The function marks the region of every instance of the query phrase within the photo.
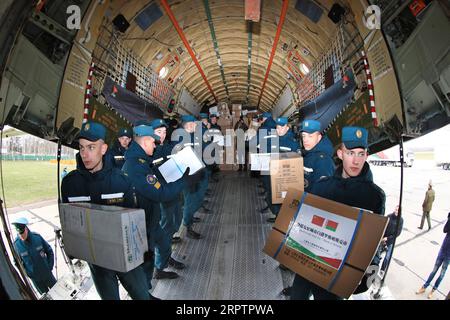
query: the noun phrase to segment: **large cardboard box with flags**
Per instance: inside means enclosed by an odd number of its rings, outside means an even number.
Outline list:
[[[145,218],[145,213],[143,209],[134,209],[115,206],[105,206],[87,203],[67,204],[60,204],[60,216],[63,239],[65,250],[68,255],[94,264],[109,269],[121,272],[127,272],[137,267],[143,263],[144,253],[148,251]]]
[[[293,189],[289,189],[279,214],[274,224],[263,251],[296,273],[323,288],[343,298],[348,298],[357,287],[370,263],[374,257],[387,225],[388,218],[383,216],[352,207]]]

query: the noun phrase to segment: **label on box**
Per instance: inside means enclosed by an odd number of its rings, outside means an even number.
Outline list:
[[[250,155],[251,171],[268,171],[270,170],[270,166],[271,154],[269,153],[251,153]]]
[[[296,250],[317,261],[338,270],[345,258],[350,246],[358,221],[344,217],[304,204],[300,208],[297,217],[292,226],[289,236],[286,241],[286,246]]]

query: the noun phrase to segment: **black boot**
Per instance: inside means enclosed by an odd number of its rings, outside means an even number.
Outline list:
[[[176,269],[180,270],[185,268],[185,264],[183,264],[183,263],[176,260],[171,257],[170,257],[168,262],[169,266],[170,266]]]
[[[181,242],[181,238],[178,236],[174,236],[172,239],[172,244],[180,243]]]
[[[211,210],[203,206],[198,210],[198,212],[203,214],[207,214],[211,213]]]
[[[292,291],[292,287],[287,287],[283,289],[281,293],[283,294],[281,295],[290,296]]]
[[[155,279],[174,279],[179,277],[179,275],[177,273],[173,272],[156,269],[155,270],[153,277]]]
[[[200,234],[196,232],[191,228],[193,227],[188,227],[187,232],[187,237],[188,237],[192,239],[197,239],[195,240],[200,239],[204,237]]]
[[[156,297],[149,293],[149,300],[163,300],[161,299]]]
[[[259,212],[262,214],[264,214],[268,212],[269,208],[269,206],[265,206],[267,207],[261,209]]]
[[[266,221],[269,223],[274,223],[276,219],[276,217],[270,217],[272,218],[268,218]]]

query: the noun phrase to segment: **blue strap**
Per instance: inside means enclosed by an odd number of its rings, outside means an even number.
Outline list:
[[[174,162],[176,166],[182,175],[184,174],[184,173],[179,166],[176,160],[174,160]]]
[[[276,259],[281,250],[285,243],[287,239],[288,238],[294,224],[293,222],[296,221],[296,220],[301,208],[307,194],[308,193],[304,192],[300,202],[298,206],[297,212],[293,218],[291,225],[289,228],[289,229],[277,250],[274,256],[274,259]]]
[[[330,283],[327,289],[329,292],[332,289],[336,282],[338,277],[340,274],[347,260],[348,256],[351,251],[357,231],[359,230],[360,223],[363,215],[363,211],[364,210],[360,209],[357,220],[357,223],[353,233],[352,238],[345,256],[336,274],[333,279]]]

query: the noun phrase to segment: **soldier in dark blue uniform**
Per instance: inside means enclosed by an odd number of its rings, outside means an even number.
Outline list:
[[[204,213],[211,213],[211,210],[204,205],[210,202],[205,197],[208,190],[209,180],[212,175],[213,169],[213,161],[215,154],[215,150],[212,150],[210,154],[203,152],[213,141],[213,135],[217,129],[211,129],[211,125],[208,120],[208,114],[204,113],[200,113],[200,118],[202,122],[201,130],[202,129],[201,135],[202,139],[202,160],[206,163],[206,167],[204,170],[204,174],[199,183],[199,187],[197,195],[198,199],[197,202],[201,204],[197,212]],[[199,222],[199,218],[193,218]],[[215,183],[218,180],[214,179]],[[211,195],[211,193],[208,194]]]
[[[276,140],[268,139],[269,144],[270,148],[270,153],[282,153],[291,152],[300,153],[300,146],[298,142],[293,138],[293,135],[289,134],[290,129],[288,125],[288,117],[280,117],[276,119],[276,135],[278,138],[278,144],[272,142],[276,142]],[[275,216],[267,219],[267,222],[274,223],[277,216],[281,208],[281,204],[272,204],[272,196],[270,184],[270,177],[271,176],[267,175],[262,178],[267,180],[265,182],[269,187],[267,190],[267,195],[266,200],[272,212]]]
[[[22,263],[27,274],[40,294],[46,293],[55,285],[56,280],[52,273],[52,271],[54,264],[54,254],[50,245],[38,233],[32,232],[27,228],[28,221],[25,217],[20,217],[12,223],[14,226],[18,234],[14,242],[14,248],[18,255]]]
[[[72,171],[63,179],[61,188],[62,194],[62,201],[72,203],[80,201],[104,205],[112,205],[124,207],[136,207],[134,191],[129,179],[118,169],[113,167],[113,162],[107,159],[107,151],[108,147],[105,143],[106,130],[104,126],[95,122],[88,122],[83,125],[78,137],[80,151],[77,155],[77,169]],[[150,296],[145,274],[142,265],[126,273],[112,270],[89,263],[93,280],[100,297],[105,300],[119,300],[118,278],[133,299],[148,300]]]
[[[276,128],[276,123],[273,118],[271,113],[267,112],[264,112],[262,115],[262,124],[259,129],[265,129],[269,131]]]
[[[173,201],[161,202],[161,217],[160,224],[167,238],[163,243],[169,243],[173,240],[173,235],[177,232],[181,225],[182,217],[181,203],[182,199],[181,198],[182,194],[180,193]],[[174,144],[167,140],[166,134],[168,126],[164,120],[160,119],[155,119],[150,124],[156,134],[160,139],[158,144],[157,144],[152,157],[153,161],[153,168],[158,167],[168,160],[168,157],[171,155]],[[156,250],[155,265],[157,269],[164,270],[169,265],[177,269],[181,269],[185,268],[185,265],[171,257],[171,246],[169,246],[170,252],[166,251]]]
[[[121,128],[119,131],[117,140],[114,143],[111,149],[110,150],[111,154],[114,158],[115,167],[119,169],[121,169],[125,161],[124,156],[124,155],[130,144],[132,139],[132,133],[130,129],[125,128]]]
[[[200,181],[198,180],[189,187],[183,190],[183,196],[184,200],[183,205],[183,224],[187,229],[187,237],[194,239],[201,239],[203,236],[199,233],[193,230],[194,218],[194,214],[201,208],[203,201],[200,197]],[[175,150],[180,150],[185,147],[192,147],[197,154],[203,152],[203,144],[201,132],[197,131],[202,128],[197,128],[197,125],[195,117],[191,115],[182,115],[182,123],[183,129],[178,137],[172,134],[172,141],[176,143]],[[204,178],[204,170],[203,172],[196,174],[196,178],[200,180]],[[202,159],[202,154],[200,154],[198,158]]]
[[[321,122],[314,120],[306,120],[302,122],[300,130],[303,144],[303,148],[302,152],[304,168],[304,190],[309,193],[313,186],[320,178],[324,177],[333,176],[335,168],[333,158],[333,154],[334,150],[331,142],[327,136],[321,133]],[[291,287],[287,287],[281,292],[285,295],[291,295]],[[280,268],[284,269],[286,268],[280,264]]]
[[[204,130],[205,131],[209,129],[211,125],[208,120],[209,118],[207,113],[200,113],[199,116],[202,123],[202,127]]]
[[[150,251],[159,250],[159,254],[170,257],[171,247],[170,238],[166,237],[164,232],[160,225],[161,215],[161,210],[160,203],[176,200],[183,189],[187,187],[187,183],[189,170],[186,171],[182,178],[172,183],[162,184],[155,175],[151,167],[152,157],[155,147],[155,141],[159,141],[160,137],[155,134],[153,129],[148,123],[140,122],[133,128],[134,134],[134,140],[125,154],[125,163],[122,170],[130,179],[136,191],[138,207],[145,210],[148,245]],[[151,283],[152,275],[157,279],[179,277],[175,272],[167,272],[163,270],[157,269],[153,275],[154,263],[154,256],[143,264],[148,279],[148,283],[151,288]]]
[[[211,126],[210,129],[219,129],[217,130],[221,131],[221,126],[217,124],[218,117],[217,114],[211,114],[210,117],[210,122]]]
[[[210,134],[215,135],[222,135],[222,131],[221,126],[217,124],[218,118],[217,114],[213,113],[211,114],[210,115]],[[220,171],[219,166],[215,162],[211,167],[211,180],[214,182],[218,182],[219,178],[217,177],[217,173]],[[205,195],[210,196],[213,194],[209,191],[207,191]]]
[[[335,166],[334,165],[333,156],[334,148],[329,138],[321,133],[321,125],[319,121],[311,120],[306,120],[302,122],[301,130],[303,146],[304,176],[305,191],[309,192],[316,181],[317,182],[320,178],[334,175]]]
[[[276,124],[272,117],[272,114],[268,112],[264,112],[261,116],[261,124],[254,139],[257,139],[258,153],[271,153],[270,141],[269,140],[276,136],[274,132],[276,128]],[[268,195],[270,187],[270,177],[268,177],[269,172],[261,172],[260,178],[262,183],[263,191],[258,195],[264,196],[267,201]],[[260,210],[260,213],[266,213],[270,208],[269,203],[267,206]]]
[[[351,206],[360,208],[371,211],[377,214],[384,215],[385,207],[385,195],[382,189],[373,183],[373,177],[369,165],[366,161],[368,156],[368,133],[366,129],[358,127],[344,127],[342,131],[342,143],[337,152],[338,157],[342,160],[342,165],[337,168],[333,176],[320,179],[312,186],[311,193],[313,194]],[[337,300],[341,298],[316,285],[296,274],[292,289],[291,299],[296,300],[307,300],[311,292],[316,300]],[[368,290],[367,283],[367,276],[364,276],[360,284],[353,294],[361,293]],[[377,254],[371,264],[379,264],[379,257]]]

